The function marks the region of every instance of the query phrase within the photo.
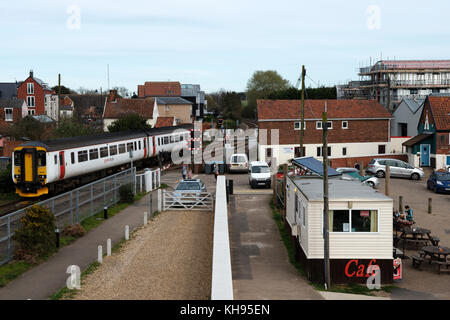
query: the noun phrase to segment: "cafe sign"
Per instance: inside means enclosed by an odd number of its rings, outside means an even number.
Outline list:
[[[376,263],[376,259],[372,259],[368,264],[360,263],[359,259],[355,259],[348,261],[348,262],[345,267],[345,275],[349,278],[360,278],[367,277],[367,278],[374,275],[379,271],[379,267]]]

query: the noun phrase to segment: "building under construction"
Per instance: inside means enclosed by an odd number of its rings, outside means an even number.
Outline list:
[[[430,94],[445,93],[450,93],[450,60],[381,60],[371,66],[359,68],[360,81],[351,81],[347,85],[337,86],[338,95],[338,99],[375,99],[390,110],[394,110],[403,99],[407,99],[424,98]]]

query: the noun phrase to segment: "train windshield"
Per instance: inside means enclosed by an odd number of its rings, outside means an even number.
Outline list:
[[[38,152],[38,155],[37,160],[38,166],[46,166],[46,153],[44,152]]]
[[[14,154],[14,165],[16,166],[20,166],[21,164],[21,160],[20,162],[21,158],[20,155],[20,151],[15,151]]]

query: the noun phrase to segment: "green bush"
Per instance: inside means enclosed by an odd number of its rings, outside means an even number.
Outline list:
[[[56,227],[55,222],[55,217],[51,214],[49,210],[41,206],[35,205],[25,211],[25,215],[20,219],[21,224],[20,228],[15,233],[13,237],[18,243],[19,247],[16,253],[16,259],[32,262],[36,262],[36,258],[40,258],[50,254],[56,250],[56,238],[55,231]]]
[[[3,193],[10,193],[15,191],[15,186],[12,177],[12,163],[10,162],[5,170],[0,171],[0,192]]]
[[[126,203],[133,203],[134,201],[134,196],[133,189],[131,184],[126,184],[128,185],[122,185],[119,189],[120,201]]]

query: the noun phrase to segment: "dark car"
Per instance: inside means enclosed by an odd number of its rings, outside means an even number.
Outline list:
[[[427,189],[432,190],[436,193],[442,192],[445,193],[450,193],[450,173],[446,172],[433,172],[430,176],[427,182]]]

